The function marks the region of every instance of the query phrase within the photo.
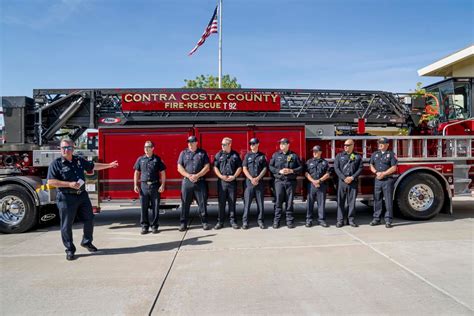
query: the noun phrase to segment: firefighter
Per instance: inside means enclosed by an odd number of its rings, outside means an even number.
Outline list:
[[[255,198],[257,206],[258,216],[257,222],[259,227],[262,229],[266,229],[264,222],[264,185],[263,178],[267,171],[268,170],[266,157],[263,153],[259,151],[259,142],[258,138],[253,138],[249,140],[250,150],[245,156],[243,162],[243,172],[246,177],[244,196],[244,209],[242,221],[242,228],[247,230],[249,226],[248,223],[250,208],[253,199]]]
[[[207,187],[205,181],[204,176],[210,169],[209,157],[205,151],[197,147],[198,143],[196,136],[191,136],[187,138],[188,148],[181,152],[178,159],[178,172],[184,177],[181,186],[181,198],[182,204],[181,208],[180,226],[179,231],[184,231],[187,229],[190,207],[194,197],[196,199],[203,229],[206,230],[210,229],[207,220]]]
[[[237,183],[237,178],[240,174],[242,170],[242,162],[237,152],[232,149],[232,138],[224,137],[221,143],[222,150],[215,155],[214,166],[214,171],[218,178],[217,182],[218,196],[218,216],[217,223],[214,228],[217,230],[223,228],[226,216],[226,204],[228,204],[230,226],[235,229],[239,229],[235,216]]]
[[[318,222],[323,227],[329,227],[325,220],[325,204],[327,187],[326,180],[330,178],[329,165],[327,161],[321,157],[322,152],[320,146],[317,145],[312,148],[313,153],[313,157],[306,162],[306,168],[305,177],[309,180],[307,199],[307,204],[306,227],[312,227],[313,223],[313,215],[314,203],[317,202],[318,208]]]
[[[359,227],[355,222],[355,209],[358,186],[358,178],[363,169],[362,156],[354,151],[354,141],[351,139],[347,139],[344,143],[344,151],[338,154],[335,159],[334,166],[335,171],[338,177],[337,200],[338,205],[337,212],[337,220],[336,227],[341,228],[344,224],[344,216],[346,212],[346,199],[348,206],[348,212],[347,216],[349,225],[353,227]]]
[[[154,143],[151,141],[146,141],[144,145],[144,152],[146,153],[138,158],[134,166],[134,191],[140,195],[141,207],[141,218],[140,223],[142,227],[141,234],[148,234],[150,225],[149,218],[149,207],[152,211],[152,221],[151,225],[153,234],[158,233],[159,219],[160,195],[165,190],[166,175],[165,171],[166,167],[161,158],[154,153]],[[140,186],[137,184],[140,180]]]
[[[293,210],[293,202],[296,186],[296,180],[297,176],[302,170],[302,166],[299,158],[296,153],[288,149],[290,145],[288,138],[283,138],[279,140],[280,150],[274,153],[270,161],[269,167],[271,172],[275,178],[275,191],[276,197],[275,208],[275,212],[273,224],[273,229],[278,229],[280,225],[280,221],[283,208],[283,204],[285,201],[287,227],[291,229],[295,227],[293,221],[294,221]]]
[[[376,176],[374,186],[374,208],[373,219],[370,223],[371,226],[375,226],[381,224],[382,203],[385,198],[385,206],[386,210],[385,215],[385,228],[392,228],[393,210],[393,200],[394,180],[392,175],[396,172],[398,163],[396,155],[392,151],[388,150],[389,146],[389,142],[387,138],[383,137],[378,140],[378,150],[372,154],[370,161],[370,169]]]
[[[96,163],[87,160],[79,156],[73,155],[74,151],[74,144],[72,140],[65,139],[60,142],[61,157],[54,160],[48,168],[47,181],[48,185],[58,188],[56,200],[60,218],[61,237],[66,250],[66,259],[69,261],[75,259],[75,253],[76,249],[73,241],[72,226],[76,216],[83,221],[83,237],[80,245],[85,248],[90,252],[96,252],[97,248],[92,244],[93,238],[93,222],[94,216],[91,203],[88,194],[85,190],[85,176],[84,171],[90,172],[105,169],[118,167],[118,162],[114,161],[111,163]]]

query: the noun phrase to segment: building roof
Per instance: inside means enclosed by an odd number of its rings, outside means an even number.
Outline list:
[[[419,76],[433,76],[452,77],[456,77],[455,73],[457,69],[464,68],[470,69],[473,68],[474,62],[474,44],[473,44],[465,48],[455,52],[425,67],[418,70]]]

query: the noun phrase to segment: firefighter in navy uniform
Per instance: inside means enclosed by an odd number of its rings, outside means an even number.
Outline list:
[[[264,185],[263,178],[268,170],[266,157],[263,153],[259,151],[259,141],[256,137],[249,140],[250,150],[245,156],[243,162],[243,171],[246,177],[244,196],[244,209],[242,221],[242,229],[248,229],[249,225],[248,223],[250,208],[252,201],[255,198],[257,206],[258,216],[257,222],[260,229],[265,229],[264,218]]]
[[[388,150],[389,142],[387,138],[383,137],[378,140],[378,148],[379,150],[373,153],[370,160],[370,169],[376,176],[374,186],[374,208],[373,219],[370,223],[371,226],[375,226],[381,224],[382,204],[384,198],[385,200],[385,206],[386,210],[385,215],[385,224],[386,228],[392,228],[393,212],[393,202],[394,180],[393,175],[396,171],[398,162],[396,156],[392,151]]]
[[[140,194],[141,208],[141,218],[140,222],[142,229],[140,234],[148,234],[150,225],[148,211],[150,207],[152,211],[152,220],[151,227],[154,234],[158,233],[159,219],[160,195],[165,190],[166,175],[165,171],[166,167],[160,157],[154,154],[154,144],[150,141],[146,141],[144,147],[145,155],[139,157],[134,166],[134,191]],[[140,187],[138,184],[140,181]]]
[[[314,203],[317,202],[318,208],[318,222],[323,227],[329,227],[325,219],[325,206],[327,186],[325,181],[330,178],[329,165],[327,161],[321,157],[322,152],[320,146],[317,145],[312,148],[313,153],[313,157],[306,162],[306,168],[305,177],[309,180],[307,199],[307,206],[306,227],[312,227],[313,223],[313,217]]]
[[[60,219],[61,237],[66,250],[66,260],[75,260],[75,253],[76,249],[73,240],[72,228],[76,215],[83,221],[83,237],[80,245],[92,253],[98,250],[92,243],[93,239],[93,221],[94,217],[91,203],[88,194],[85,190],[85,176],[84,171],[90,172],[105,169],[118,167],[118,162],[107,163],[96,163],[86,160],[79,156],[73,155],[74,149],[74,144],[72,140],[65,139],[60,142],[61,157],[54,160],[50,165],[48,170],[47,181],[48,185],[58,188],[57,193],[57,206],[59,211]]]
[[[284,202],[286,209],[286,221],[288,229],[294,228],[293,202],[296,186],[296,179],[298,174],[302,171],[303,167],[297,154],[289,150],[289,141],[287,138],[283,138],[279,141],[281,150],[274,153],[270,161],[269,167],[271,172],[275,178],[275,185],[274,183],[276,197],[275,208],[275,212],[273,224],[273,228],[276,229],[280,227],[280,221]]]
[[[358,178],[363,169],[363,165],[362,156],[354,151],[354,141],[351,139],[347,139],[344,143],[344,151],[338,154],[335,159],[334,166],[335,171],[338,177],[337,198],[338,207],[337,210],[337,220],[336,227],[342,227],[344,224],[344,216],[346,212],[346,199],[348,206],[348,212],[347,216],[349,225],[353,227],[359,227],[355,222],[355,209],[358,186]]]
[[[221,229],[224,225],[226,215],[225,208],[228,203],[230,225],[235,229],[240,229],[235,218],[236,199],[237,183],[236,179],[240,174],[242,170],[242,161],[237,152],[232,149],[232,138],[224,137],[221,143],[222,149],[215,155],[214,166],[214,171],[218,178],[217,182],[218,196],[218,207],[219,207],[217,223],[213,229]]]
[[[179,231],[186,231],[187,227],[189,215],[190,207],[194,197],[196,199],[198,206],[198,211],[200,216],[203,229],[206,230],[210,229],[207,217],[207,187],[205,181],[204,176],[210,169],[209,157],[205,151],[197,147],[198,140],[194,135],[187,138],[188,148],[181,152],[178,159],[178,172],[184,177],[181,186],[181,199],[182,203],[181,208],[180,226]]]

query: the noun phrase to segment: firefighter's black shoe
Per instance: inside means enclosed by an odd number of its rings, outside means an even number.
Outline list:
[[[326,228],[330,226],[325,222],[323,221],[319,223],[319,225]]]
[[[313,226],[313,223],[311,221],[307,221],[305,225],[305,227],[309,228]]]
[[[273,223],[273,229],[277,229],[281,226],[280,225],[279,223]]]
[[[376,226],[381,224],[381,222],[377,220],[373,220],[368,224],[371,226]]]
[[[141,231],[141,235],[144,235],[149,233],[149,228],[147,227],[143,227]]]
[[[242,229],[247,230],[249,227],[248,223],[243,223],[242,225]]]
[[[290,229],[296,228],[295,227],[294,223],[290,222],[291,223],[287,223],[287,227]]]
[[[208,223],[203,223],[202,226],[203,230],[210,230],[210,225],[209,227]]]
[[[386,229],[387,228],[392,228],[393,227],[392,223],[388,222],[385,224]]]
[[[342,222],[337,222],[336,225],[337,228],[340,228],[344,226]]]
[[[66,260],[71,261],[76,259],[75,254],[72,252],[66,252]]]
[[[83,244],[80,245],[85,248],[90,252],[95,252],[99,250],[90,242],[89,243]]]
[[[179,231],[182,232],[186,231],[187,229],[187,225],[185,224],[181,224],[179,228]]]
[[[218,230],[224,227],[225,226],[221,223],[217,223],[214,227],[215,230]]]
[[[152,233],[155,234],[157,234],[159,232],[158,227],[153,227],[152,229]]]
[[[258,223],[259,228],[262,229],[266,229],[266,227],[264,223]]]
[[[357,226],[359,225],[354,222],[350,222],[349,224],[350,226],[356,228],[354,227],[359,227]]]
[[[233,222],[235,223],[231,223],[231,227],[234,229],[240,229],[240,228],[237,223]]]

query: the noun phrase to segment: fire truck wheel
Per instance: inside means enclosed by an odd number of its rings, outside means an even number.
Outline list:
[[[417,220],[426,220],[434,217],[439,213],[444,203],[444,193],[441,185],[435,177],[427,173],[414,173],[402,180],[397,189],[396,196],[396,207],[398,210],[404,217]]]
[[[35,225],[37,217],[37,209],[34,204],[32,198],[28,192],[27,189],[19,185],[11,184],[7,185],[0,186],[0,233],[22,233],[30,229]]]

